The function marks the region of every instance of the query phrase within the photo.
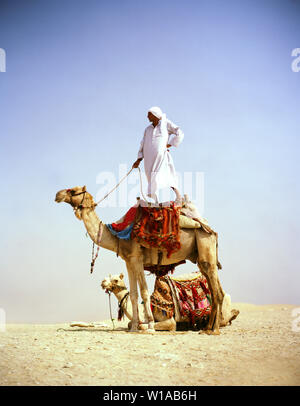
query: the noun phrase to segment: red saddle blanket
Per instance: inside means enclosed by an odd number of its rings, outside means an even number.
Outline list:
[[[206,279],[203,275],[196,274],[195,277],[191,277],[187,280],[182,280],[167,276],[157,277],[155,283],[154,291],[151,297],[151,305],[159,308],[167,313],[171,318],[174,314],[175,310],[175,306],[178,306],[181,317],[188,318],[193,325],[198,320],[207,321],[211,311],[211,296]]]
[[[149,247],[154,247],[163,249],[167,251],[167,257],[169,258],[171,254],[179,250],[180,249],[179,224],[180,207],[175,206],[174,202],[172,202],[171,206],[165,207],[146,207],[138,206],[137,214],[131,234],[131,238],[140,242],[140,243]]]

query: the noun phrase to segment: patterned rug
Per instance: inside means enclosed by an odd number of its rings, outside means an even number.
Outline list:
[[[188,280],[182,280],[174,278],[169,278],[170,283],[172,284],[175,289],[179,307],[181,315],[184,317],[188,317],[191,323],[194,324],[196,320],[203,319],[208,319],[211,312],[211,296],[206,279],[202,274],[197,273],[197,276]]]
[[[137,212],[137,206],[132,206],[120,220],[111,224],[106,224],[111,233],[120,239],[130,240],[131,238],[131,234]]]
[[[151,305],[160,309],[170,317],[171,317],[175,314],[176,321],[180,321],[178,316],[176,313],[176,308],[178,308],[180,313],[181,318],[188,318],[192,325],[200,321],[202,325],[207,321],[211,312],[211,297],[207,282],[204,276],[198,273],[195,273],[195,277],[191,277],[187,280],[178,279],[167,276],[157,277],[155,282],[154,291],[151,297]]]
[[[151,308],[156,307],[162,310],[168,317],[172,317],[174,313],[174,304],[172,295],[170,287],[168,281],[168,276],[162,276],[156,278],[155,283],[154,290],[151,296]]]
[[[131,238],[149,247],[161,248],[167,251],[167,257],[169,258],[172,254],[180,249],[179,228],[179,223],[180,207],[175,206],[174,202],[172,202],[170,207],[139,207],[137,217],[131,233]]]

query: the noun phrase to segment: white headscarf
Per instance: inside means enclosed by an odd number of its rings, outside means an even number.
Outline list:
[[[167,125],[167,121],[166,114],[164,114],[160,108],[160,107],[159,107],[156,106],[152,107],[147,111],[151,113],[160,120],[160,127],[162,134],[164,134],[167,138],[168,136]]]
[[[161,109],[159,107],[153,106],[155,107],[151,107],[148,111],[149,112],[153,114],[153,115],[159,119],[162,119],[163,114]]]

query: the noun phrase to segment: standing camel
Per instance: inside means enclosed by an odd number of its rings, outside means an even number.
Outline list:
[[[144,266],[150,266],[158,263],[158,249],[145,247],[135,240],[120,240],[115,236],[113,236],[105,224],[100,220],[95,211],[96,205],[92,197],[86,190],[85,186],[81,187],[77,186],[70,189],[65,189],[57,192],[55,200],[57,203],[64,202],[72,206],[76,216],[79,220],[83,220],[84,224],[89,235],[93,242],[99,246],[115,252],[125,261],[128,274],[130,289],[130,297],[132,304],[132,320],[131,331],[138,331],[139,320],[138,307],[138,284],[145,308],[145,312],[148,323],[148,331],[154,331],[154,321],[150,305],[150,297],[144,273]],[[209,233],[200,228],[196,230],[194,229],[182,228],[180,231],[180,238],[181,248],[167,259],[167,253],[163,252],[162,258],[160,258],[160,264],[165,265],[174,264],[184,260],[188,260],[197,264],[200,270],[207,280],[212,297],[212,310],[206,330],[207,334],[220,334],[219,328],[222,315],[222,302],[225,295],[220,283],[218,276],[217,266],[218,262],[217,253],[217,236],[215,232]]]

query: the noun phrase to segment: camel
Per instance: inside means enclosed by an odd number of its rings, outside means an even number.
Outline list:
[[[131,327],[132,313],[132,305],[128,300],[129,292],[124,281],[124,274],[122,273],[118,275],[110,275],[101,282],[101,288],[107,292],[111,292],[116,296],[121,310],[121,314],[125,314],[130,321],[128,324],[129,329]],[[189,322],[188,317],[176,317],[176,315],[169,317],[166,312],[164,312],[159,308],[154,305],[152,310],[155,322],[154,327],[155,331],[176,331],[176,322]],[[220,323],[220,327],[224,327],[230,324],[239,315],[239,311],[231,308],[231,298],[229,294],[225,294],[222,305],[222,317]],[[141,323],[139,327],[142,331],[144,329],[145,317],[144,306],[138,304],[139,316]],[[195,275],[181,275],[180,280],[189,279],[189,277]]]
[[[88,234],[94,243],[103,248],[113,251],[125,261],[128,274],[130,290],[130,297],[132,304],[132,323],[130,331],[137,332],[139,323],[138,306],[138,284],[140,289],[140,293],[144,304],[149,332],[154,331],[154,319],[151,311],[150,302],[150,297],[144,273],[144,265],[150,266],[158,263],[158,259],[159,253],[158,249],[145,247],[135,240],[121,240],[111,234],[108,228],[99,218],[95,211],[96,205],[91,194],[88,193],[85,186],[77,186],[70,189],[61,190],[56,194],[55,201],[59,203],[64,202],[71,205],[77,218],[83,221]],[[206,329],[207,334],[212,334],[216,335],[220,334],[219,328],[222,315],[222,304],[225,294],[221,286],[218,275],[217,238],[217,234],[213,232],[209,233],[202,228],[197,229],[185,228],[180,228],[180,236],[181,248],[168,258],[166,252],[159,258],[160,264],[165,265],[174,264],[184,260],[188,260],[198,265],[200,271],[205,277],[208,283],[212,298],[212,309]]]

